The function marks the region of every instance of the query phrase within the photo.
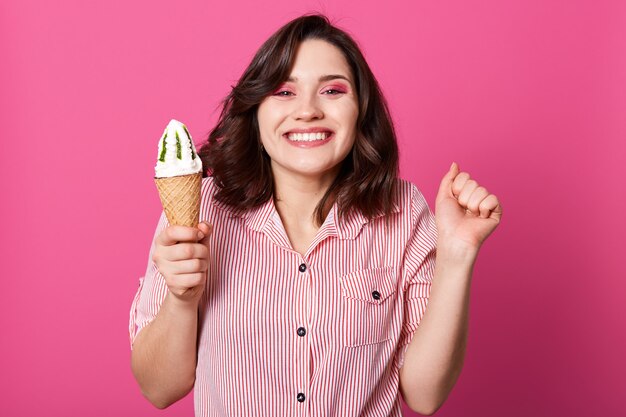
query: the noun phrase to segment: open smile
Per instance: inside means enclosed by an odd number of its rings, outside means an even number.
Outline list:
[[[288,139],[292,141],[305,141],[307,142],[323,140],[327,139],[333,132],[318,132],[316,133],[291,133],[287,134]]]
[[[306,147],[304,148],[319,146],[329,142],[334,136],[334,132],[326,131],[322,132],[304,133],[299,133],[291,132],[283,135],[284,138],[291,144],[298,147]]]

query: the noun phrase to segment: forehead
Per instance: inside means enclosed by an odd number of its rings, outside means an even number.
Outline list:
[[[325,41],[316,39],[311,39],[302,42],[298,47],[292,68],[290,74],[289,81],[295,81],[313,79],[317,80],[319,77],[331,74],[342,75],[350,81],[354,79],[349,65],[341,50],[335,46]]]

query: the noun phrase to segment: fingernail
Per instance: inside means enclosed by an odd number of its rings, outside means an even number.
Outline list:
[[[203,239],[205,235],[204,234],[204,233],[200,231],[197,236],[198,236],[198,239]]]

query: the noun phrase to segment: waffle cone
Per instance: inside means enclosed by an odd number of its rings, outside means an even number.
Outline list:
[[[197,227],[199,222],[200,199],[202,172],[194,174],[171,177],[155,178],[155,182],[159,193],[163,208],[170,225],[179,225],[191,227]]]

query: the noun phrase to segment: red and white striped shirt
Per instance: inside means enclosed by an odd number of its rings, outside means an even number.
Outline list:
[[[207,286],[200,307],[198,357],[194,394],[196,416],[246,416],[377,417],[400,416],[399,372],[405,352],[424,313],[428,300],[435,262],[437,233],[434,218],[421,192],[411,183],[398,179],[399,195],[392,215],[369,220],[357,213],[340,219],[333,207],[304,256],[293,250],[272,200],[257,208],[239,213],[212,199],[217,187],[211,177],[203,179],[200,219],[213,223]],[[168,290],[163,278],[152,261],[153,240],[147,270],[132,305],[129,325],[131,344],[138,332],[155,317]],[[165,215],[161,215],[155,237],[168,225]]]

